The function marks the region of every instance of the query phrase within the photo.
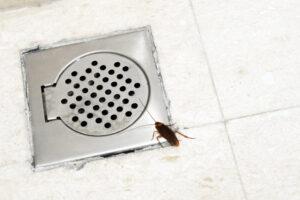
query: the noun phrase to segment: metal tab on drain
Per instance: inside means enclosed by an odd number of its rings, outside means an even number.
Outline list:
[[[33,144],[33,159],[34,167],[39,168],[62,164],[64,162],[77,160],[95,156],[101,156],[105,157],[119,153],[132,151],[157,144],[157,140],[151,140],[154,129],[153,120],[145,110],[146,109],[159,121],[169,124],[171,120],[159,70],[156,65],[155,50],[150,27],[144,27],[139,29],[108,35],[98,38],[86,39],[72,43],[58,45],[46,48],[41,48],[24,51],[22,55],[22,64],[29,122]]]
[[[79,133],[94,136],[99,136],[110,135],[124,130],[137,120],[143,112],[148,101],[149,93],[149,83],[146,75],[139,65],[132,60],[122,55],[110,52],[93,52],[75,59],[59,74],[55,83],[44,88],[44,96],[47,120],[59,119],[70,128]]]

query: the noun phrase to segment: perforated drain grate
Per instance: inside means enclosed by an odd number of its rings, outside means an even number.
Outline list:
[[[79,133],[94,136],[100,136],[113,134],[121,131],[125,129],[135,122],[143,112],[145,107],[141,104],[141,100],[146,106],[149,95],[149,85],[148,80],[143,70],[135,62],[128,58],[119,54],[106,52],[94,52],[76,59],[72,62],[59,74],[57,82],[52,86],[44,88],[44,93],[48,120],[55,119],[60,119],[70,128]]]
[[[31,49],[23,52],[22,60],[28,115],[33,144],[33,164],[38,169],[67,162],[94,156],[101,156],[105,157],[124,152],[132,152],[137,149],[142,149],[157,144],[157,140],[151,140],[154,129],[153,120],[145,111],[145,107],[157,120],[167,124],[171,123],[165,94],[159,71],[155,61],[155,47],[153,43],[150,27],[144,27],[139,29],[127,31],[120,34],[107,35],[99,38],[85,39],[77,43],[56,45],[52,47]]]

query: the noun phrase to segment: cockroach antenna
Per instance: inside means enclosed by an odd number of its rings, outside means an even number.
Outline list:
[[[139,100],[145,109],[146,111],[153,120],[155,123],[156,121],[152,115],[151,114],[143,103],[139,97]]]

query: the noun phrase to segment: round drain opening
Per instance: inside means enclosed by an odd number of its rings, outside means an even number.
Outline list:
[[[59,74],[56,86],[56,90],[59,104],[59,117],[66,126],[79,133],[94,136],[103,136],[117,133],[127,128],[135,122],[141,115],[144,112],[145,108],[142,104],[146,105],[148,101],[150,92],[149,84],[147,76],[139,65],[129,58],[116,53],[100,52],[85,55],[76,59],[70,64]]]

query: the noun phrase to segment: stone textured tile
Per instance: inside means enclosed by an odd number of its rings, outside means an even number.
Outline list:
[[[199,25],[203,41],[209,60],[211,66],[217,89],[226,118],[233,118],[245,115],[298,105],[300,101],[300,57],[300,30],[299,26],[300,10],[300,2],[297,0],[289,0],[285,1],[275,0],[261,0],[247,1],[231,0],[225,1],[219,0],[215,1],[203,0],[199,1],[193,0],[193,4]]]
[[[293,200],[298,200],[300,196],[300,133],[300,109],[288,110],[266,114],[254,117],[234,120],[228,124],[228,129],[234,145],[233,145],[238,162],[241,174],[249,200],[263,200],[267,199],[278,200],[286,199]]]
[[[22,199],[40,200],[49,199],[101,199],[105,200],[118,199],[145,199],[149,200],[153,199],[172,199],[177,200],[184,199],[235,200],[243,199],[239,180],[237,176],[236,169],[233,163],[230,149],[222,123],[211,126],[186,130],[183,131],[188,135],[198,137],[193,140],[188,140],[183,138],[180,147],[168,147],[151,151],[141,152],[100,160],[89,163],[82,169],[78,171],[62,168],[54,169],[46,171],[34,173],[30,170],[28,163],[17,163],[0,167],[0,186],[1,199],[5,200]]]

